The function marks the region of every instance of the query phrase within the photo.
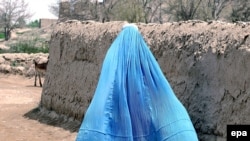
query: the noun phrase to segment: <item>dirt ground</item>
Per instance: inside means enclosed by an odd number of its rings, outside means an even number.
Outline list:
[[[34,78],[29,79],[22,76],[16,75],[5,75],[0,73],[0,140],[3,141],[74,141],[77,133],[72,133],[61,128],[55,127],[48,125],[43,124],[37,121],[28,119],[22,116],[26,113],[37,106],[39,104],[41,95],[42,88],[33,86]]]

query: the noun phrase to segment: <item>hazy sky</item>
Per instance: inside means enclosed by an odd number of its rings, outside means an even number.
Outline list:
[[[58,0],[25,0],[28,4],[29,2],[29,10],[32,14],[33,12],[33,17],[31,17],[31,21],[42,18],[57,18],[56,16],[49,12],[48,7],[51,3],[54,3]]]

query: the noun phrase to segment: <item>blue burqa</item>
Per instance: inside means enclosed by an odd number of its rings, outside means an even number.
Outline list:
[[[132,24],[127,24],[121,31],[109,49],[104,60],[98,84],[93,98],[90,105],[87,110],[77,136],[76,141],[198,141],[197,136],[192,123],[186,110],[177,98],[168,82],[162,72],[156,60],[144,40],[137,27]]]

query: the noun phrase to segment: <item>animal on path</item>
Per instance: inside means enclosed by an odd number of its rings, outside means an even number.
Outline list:
[[[47,61],[43,63],[39,63],[35,60],[33,60],[33,62],[35,66],[35,79],[34,86],[38,86],[36,85],[37,77],[38,75],[40,87],[42,87],[41,76],[46,73],[47,67],[48,61]]]

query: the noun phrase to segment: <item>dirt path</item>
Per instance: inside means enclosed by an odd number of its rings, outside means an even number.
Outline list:
[[[33,86],[34,79],[29,79],[21,76],[9,75],[4,75],[0,73],[0,141],[74,141],[77,133],[71,133],[61,128],[51,126],[39,123],[38,121],[27,119],[22,116],[29,111],[34,108],[39,104],[42,88]]]

